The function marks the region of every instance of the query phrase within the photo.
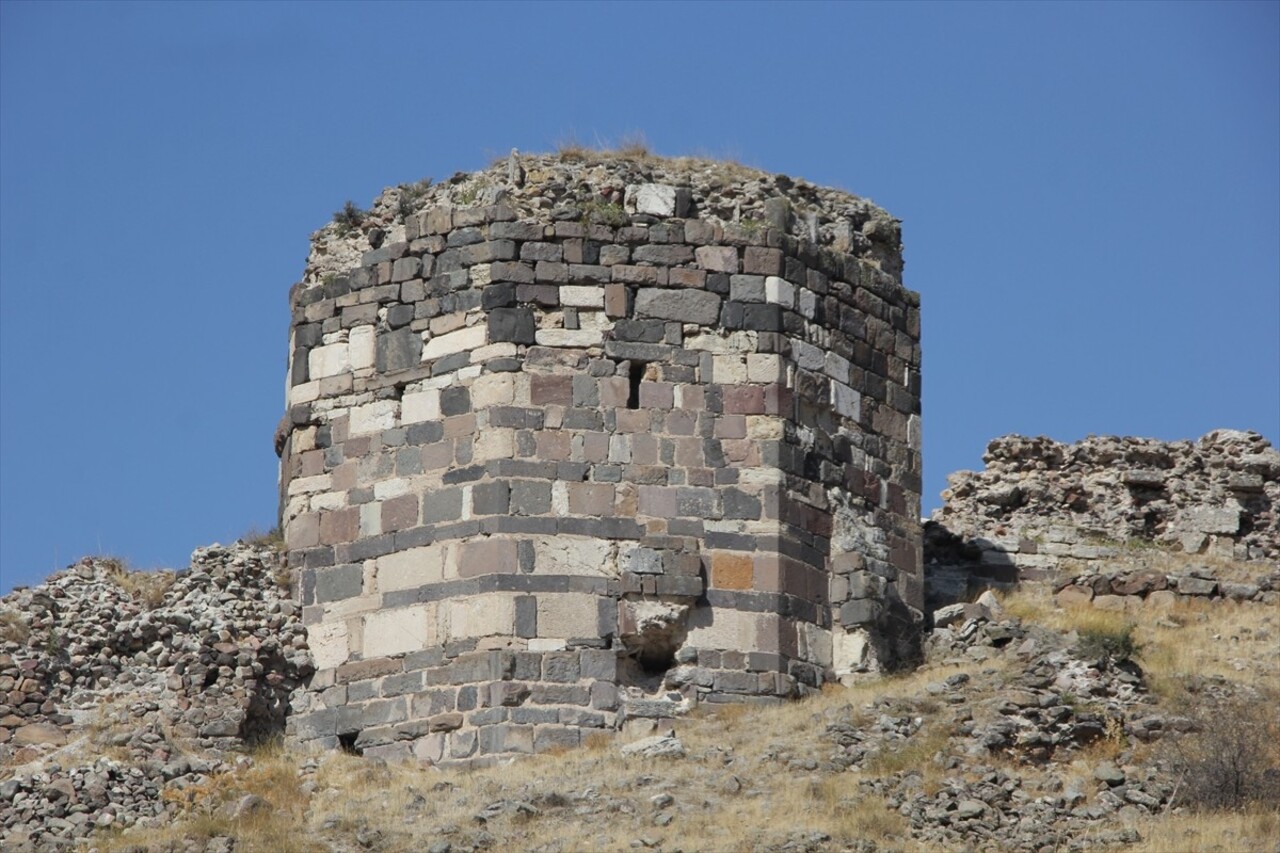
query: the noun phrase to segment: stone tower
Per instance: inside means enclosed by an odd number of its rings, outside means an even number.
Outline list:
[[[353,210],[316,234],[304,278],[293,290],[287,411],[276,441],[282,454],[281,518],[318,672],[290,719],[299,741],[438,762],[467,761],[576,744],[588,733],[677,715],[699,702],[782,701],[831,681],[902,664],[915,654],[921,620],[919,301],[902,283],[899,223],[866,199],[725,163],[565,151],[559,155],[513,156],[484,171],[386,190],[367,214]]]

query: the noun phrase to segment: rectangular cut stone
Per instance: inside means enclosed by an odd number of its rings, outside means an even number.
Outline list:
[[[355,408],[351,410],[349,424],[349,432],[351,436],[376,433],[393,428],[396,424],[397,402],[393,400],[382,400],[366,404]]]
[[[376,565],[377,591],[386,592],[416,588],[427,584],[438,583],[444,581],[444,560],[445,546],[439,543],[433,545],[396,552],[377,558]]]
[[[423,344],[421,334],[406,327],[394,331],[378,334],[376,340],[376,369],[382,373],[399,371],[415,367],[418,363]]]
[[[636,311],[637,315],[704,325],[713,325],[719,321],[721,298],[717,295],[703,290],[672,290],[652,288],[643,288],[638,291],[636,298]]]
[[[737,248],[729,246],[700,246],[695,251],[696,263],[705,270],[735,274],[739,272],[739,261]]]
[[[312,349],[308,355],[308,374],[312,380],[333,376],[350,371],[351,365],[348,344],[344,342],[331,344]]]
[[[388,656],[421,650],[437,643],[439,638],[435,635],[435,620],[429,617],[429,606],[424,604],[378,611],[365,616],[364,621],[362,652],[366,658]]]
[[[468,350],[472,350],[485,345],[487,341],[487,331],[485,326],[473,326],[431,338],[423,346],[421,357],[422,361],[438,359],[451,354]]]
[[[420,392],[407,393],[401,399],[401,423],[406,424],[437,420],[441,419],[440,400],[440,389],[428,389]]]
[[[787,280],[777,276],[767,276],[765,282],[765,295],[768,302],[782,305],[788,308],[793,308],[795,304],[795,287]]]
[[[834,381],[831,384],[831,402],[836,411],[843,416],[856,421],[860,419],[860,394],[848,386]]]
[[[441,603],[441,612],[446,614],[445,621],[448,627],[448,641],[495,635],[514,636],[515,620],[515,597],[494,594],[463,599],[456,599]]]
[[[346,622],[341,621],[315,624],[307,629],[307,637],[309,649],[318,669],[330,669],[346,662],[349,656],[349,640]]]
[[[599,632],[596,596],[587,594],[560,593],[552,595],[539,595],[537,601],[537,632],[539,637],[568,639],[597,637]]]
[[[536,332],[535,339],[538,344],[551,347],[568,347],[575,348],[595,346],[603,342],[604,329],[581,329],[577,330],[555,329],[541,329]]]
[[[677,188],[669,185],[651,183],[627,186],[624,201],[626,208],[636,213],[664,217],[683,215],[677,212],[679,196]]]
[[[729,650],[756,649],[756,631],[757,621],[754,614],[726,608],[697,608],[690,615],[686,645],[695,648]]]
[[[468,542],[460,546],[458,556],[458,575],[464,578],[490,574],[510,574],[518,571],[518,562],[516,541],[493,538]]]
[[[349,334],[349,362],[352,370],[363,370],[373,368],[375,364],[376,349],[375,345],[376,335],[374,327],[370,325],[353,327]]]
[[[604,308],[605,292],[603,287],[593,286],[561,286],[560,291],[560,301],[563,306],[592,307]]]

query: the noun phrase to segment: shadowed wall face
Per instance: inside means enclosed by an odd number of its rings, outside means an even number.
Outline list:
[[[293,297],[288,415],[282,429],[282,521],[319,672],[295,712],[292,734],[300,740],[443,762],[578,744],[586,731],[676,716],[700,701],[781,701],[838,678],[897,665],[915,654],[921,610],[918,297],[900,286],[896,223],[860,199],[843,208],[733,179],[769,218],[726,222],[716,207],[728,176],[636,172],[635,163],[604,164],[588,175],[593,200],[567,215],[524,204],[536,190],[536,163],[511,161],[482,206],[459,207],[457,191],[417,211],[399,209],[354,235],[317,234],[333,266],[314,263]]]

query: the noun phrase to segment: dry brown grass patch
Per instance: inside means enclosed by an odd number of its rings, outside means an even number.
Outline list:
[[[174,572],[170,570],[149,571],[141,570],[130,570],[125,562],[118,558],[106,558],[99,561],[108,569],[107,578],[134,600],[142,604],[149,609],[154,609],[162,604],[166,593],[174,584],[176,577]]]
[[[16,611],[6,610],[0,612],[0,642],[11,642],[24,645],[29,639],[31,634],[30,626],[24,617]]]
[[[161,828],[118,831],[95,838],[95,846],[105,853],[132,849],[139,846],[164,849],[187,840],[205,840],[219,836],[236,838],[238,850],[286,853],[304,853],[314,849],[304,830],[309,797],[302,791],[297,772],[297,758],[274,745],[254,751],[252,766],[210,776],[200,783],[181,788],[167,788],[161,797],[167,802],[179,804],[179,816],[170,824]],[[236,802],[248,795],[255,795],[264,801],[262,806],[239,818],[231,818],[230,811]]]
[[[1135,825],[1143,838],[1138,843],[1124,848],[1129,853],[1167,853],[1171,851],[1215,853],[1242,853],[1246,851],[1264,851],[1273,849],[1280,834],[1280,812],[1273,806],[1263,806],[1243,811],[1220,813],[1185,813],[1164,815]]]

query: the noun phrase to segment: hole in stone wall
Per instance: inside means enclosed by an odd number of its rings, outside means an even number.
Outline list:
[[[338,734],[339,748],[343,753],[354,755],[362,755],[362,750],[357,747],[356,743],[359,733],[357,732]]]
[[[642,647],[634,657],[644,675],[649,676],[662,675],[675,666],[675,647],[666,645],[660,645],[652,647]]]
[[[630,362],[628,375],[629,381],[629,393],[627,403],[627,408],[634,410],[639,408],[639,397],[640,385],[644,377],[648,365],[644,362],[634,360]]]
[[[215,666],[211,666],[205,672],[202,683],[202,689],[206,689],[212,686],[218,680],[219,674],[219,669]]]

